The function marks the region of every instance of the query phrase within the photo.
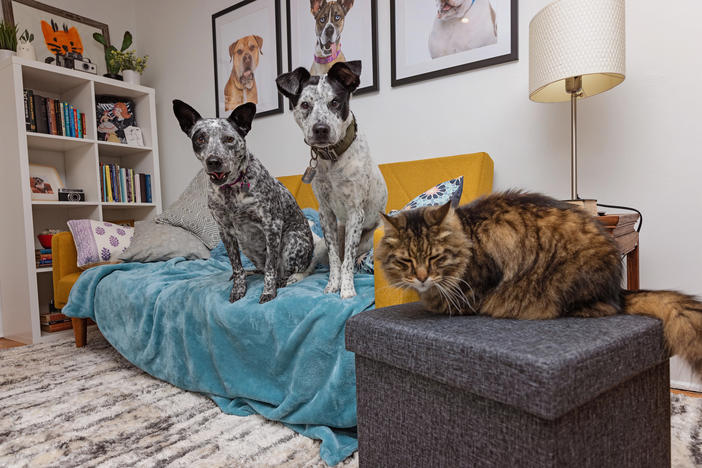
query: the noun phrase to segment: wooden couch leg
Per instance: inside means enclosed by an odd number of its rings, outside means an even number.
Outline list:
[[[87,318],[73,318],[71,319],[74,332],[76,347],[81,347],[85,346],[87,339]]]

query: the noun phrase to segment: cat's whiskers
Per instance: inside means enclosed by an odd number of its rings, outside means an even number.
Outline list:
[[[444,277],[441,281],[442,286],[460,303],[464,303],[475,313],[476,311],[474,306],[466,296],[463,291],[453,277]]]
[[[476,302],[475,295],[474,291],[471,285],[465,280],[454,276],[449,276],[451,277],[445,277],[442,279],[450,280],[454,281],[456,285],[458,285],[460,290],[460,283],[465,284],[470,290],[472,298],[473,303],[475,303]],[[461,292],[464,294],[462,290],[461,288]]]
[[[446,289],[441,283],[435,282],[434,285],[437,290],[447,303],[449,315],[453,315],[452,311],[452,307],[455,307],[458,314],[461,310],[460,303],[457,302],[457,298],[455,298],[453,293]]]

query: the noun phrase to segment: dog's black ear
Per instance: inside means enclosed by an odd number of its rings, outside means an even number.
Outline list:
[[[250,101],[235,108],[230,115],[228,119],[235,127],[242,137],[246,136],[251,129],[252,122],[256,113],[256,105]]]
[[[173,110],[182,130],[190,137],[191,135],[191,130],[197,121],[201,120],[200,114],[193,108],[184,102],[176,99],[177,100],[173,100]]]
[[[290,99],[293,103],[295,105],[304,85],[310,79],[310,73],[303,67],[299,67],[291,72],[283,74],[276,78],[276,82],[279,92]]]
[[[360,84],[360,77],[362,66],[360,61],[352,61],[350,62],[338,62],[334,64],[328,72],[328,78],[336,81],[343,85],[349,92],[353,92]]]

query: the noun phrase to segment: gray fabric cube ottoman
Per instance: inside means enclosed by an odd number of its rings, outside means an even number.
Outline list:
[[[424,466],[469,467],[661,467],[670,466],[670,415],[669,366],[660,321],[636,316],[617,316],[594,319],[570,318],[542,321],[520,321],[477,317],[447,317],[428,314],[418,302],[364,312],[347,321],[345,347],[356,354],[359,456],[362,467],[420,467]]]

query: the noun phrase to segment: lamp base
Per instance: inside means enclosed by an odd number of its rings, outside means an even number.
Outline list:
[[[574,200],[563,200],[564,202],[575,205],[583,209],[589,214],[593,216],[597,216],[597,200],[593,199],[578,199]]]

